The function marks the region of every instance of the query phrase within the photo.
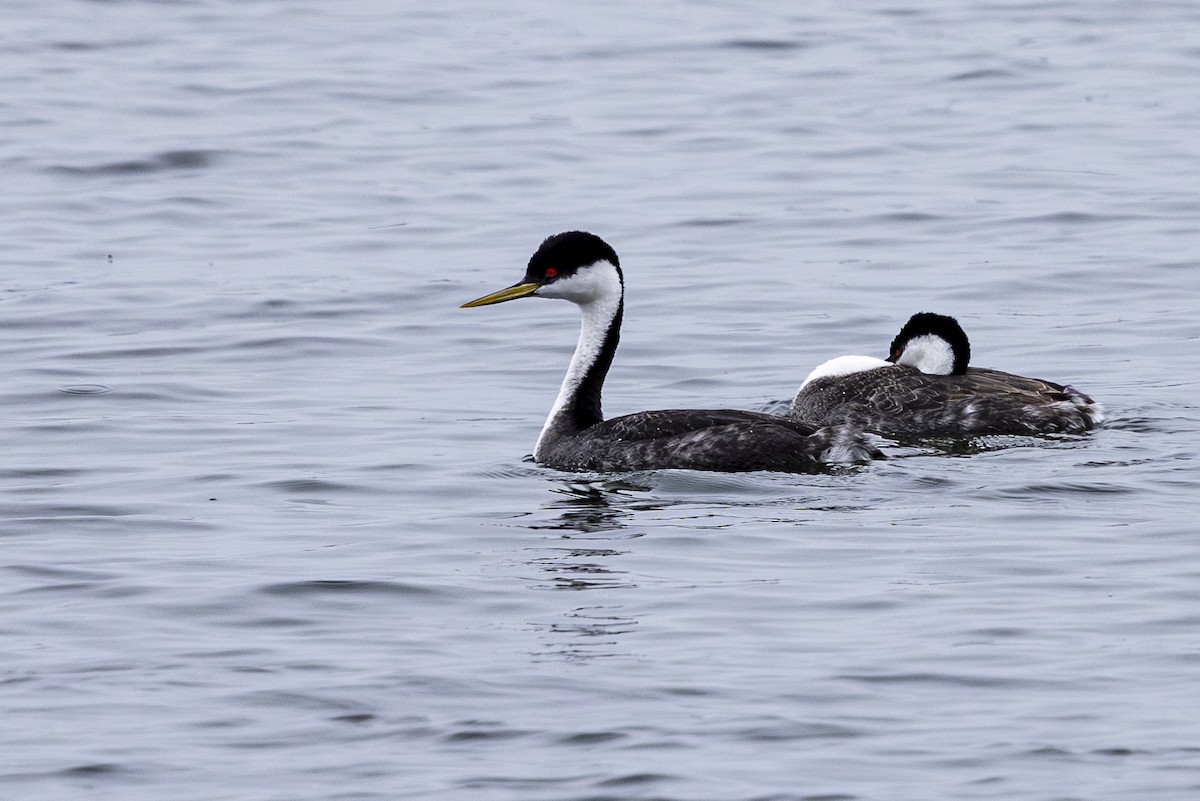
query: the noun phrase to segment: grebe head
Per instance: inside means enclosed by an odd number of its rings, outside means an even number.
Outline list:
[[[588,232],[570,231],[548,237],[530,258],[524,278],[517,284],[463,304],[462,309],[493,304],[530,296],[565,299],[582,306],[619,299],[623,291],[623,277],[616,252],[601,238]]]
[[[965,373],[970,359],[970,347],[968,338],[956,319],[949,316],[925,312],[913,315],[892,342],[887,361],[916,368],[924,373],[945,375]]]

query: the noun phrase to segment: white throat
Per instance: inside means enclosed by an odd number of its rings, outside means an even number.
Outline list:
[[[910,339],[896,363],[913,367],[927,374],[948,375],[952,373],[954,365],[954,354],[950,343],[937,335],[927,334]]]
[[[557,397],[535,445],[534,456],[538,458],[552,428],[579,391],[580,384],[597,359],[622,299],[622,288],[620,278],[615,267],[606,260],[582,269],[574,275],[543,287],[534,294],[541,297],[566,299],[580,306],[582,320],[578,342]]]

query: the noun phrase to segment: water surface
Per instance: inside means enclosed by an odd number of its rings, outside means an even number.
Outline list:
[[[459,5],[160,2],[57,2],[8,8],[0,81],[2,412],[0,782],[14,798],[293,799],[1185,799],[1200,791],[1200,729],[1188,700],[1200,690],[1194,501],[1197,491],[1197,145],[1200,11],[1185,3],[991,3],[780,7],[776,4]],[[576,311],[538,300],[464,311],[457,304],[515,281],[543,237],[573,227],[597,231],[619,250],[628,281],[627,327],[605,397],[609,414],[664,407],[777,408],[814,364],[839,353],[879,354],[913,311],[954,313],[971,333],[976,364],[1072,383],[1106,403],[1110,423],[1089,438],[986,443],[958,452],[889,445],[890,461],[830,475],[559,474],[526,461],[575,342]]]

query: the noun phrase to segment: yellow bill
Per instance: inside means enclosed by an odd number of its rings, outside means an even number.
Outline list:
[[[540,283],[530,282],[514,285],[462,304],[461,308],[468,308],[494,304],[528,296],[534,293],[541,285]]]

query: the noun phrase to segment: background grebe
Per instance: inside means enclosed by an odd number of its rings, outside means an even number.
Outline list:
[[[921,312],[910,319],[892,342],[888,360],[862,356],[842,356],[818,366],[808,375],[792,402],[791,416],[814,425],[850,424],[887,436],[963,436],[1009,434],[1028,435],[1088,432],[1104,419],[1101,406],[1073,387],[995,370],[969,367],[970,346],[965,332],[953,317]]]

